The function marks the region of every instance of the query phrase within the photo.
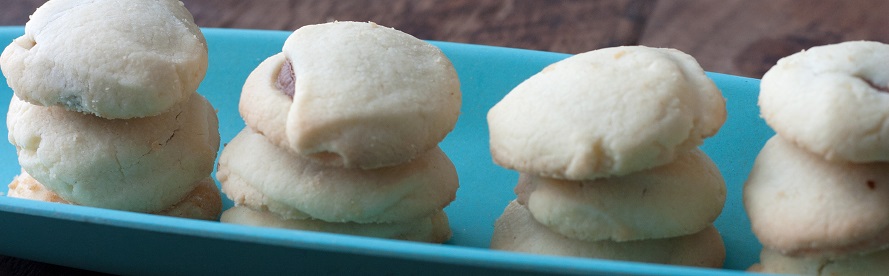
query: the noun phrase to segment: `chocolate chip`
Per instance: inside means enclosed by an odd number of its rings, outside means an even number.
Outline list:
[[[876,90],[878,90],[878,92],[889,92],[889,89],[887,89],[886,85],[880,85],[874,82],[869,79],[862,77],[858,77],[865,82],[872,88]]]
[[[291,61],[288,58],[282,66],[278,74],[275,86],[284,94],[288,96],[292,99],[294,95],[295,89],[295,74],[292,67]]]

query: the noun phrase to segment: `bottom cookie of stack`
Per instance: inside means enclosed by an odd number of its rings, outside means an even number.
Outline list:
[[[712,225],[697,233],[679,237],[621,242],[607,240],[593,242],[570,239],[555,232],[536,221],[526,207],[513,200],[506,208],[503,214],[496,222],[491,244],[492,249],[540,254],[594,258],[703,267],[721,267],[725,258],[725,249],[720,234]]]
[[[889,269],[889,250],[878,251],[862,255],[850,255],[840,259],[832,259],[821,257],[793,257],[787,256],[766,248],[761,252],[760,259],[760,263],[752,266],[748,271],[764,273],[789,274],[814,275],[885,275]]]
[[[222,206],[221,197],[214,181],[209,176],[194,184],[194,189],[186,195],[183,199],[169,207],[154,213],[159,215],[207,220],[216,220],[220,214]],[[7,196],[26,199],[67,204],[76,204],[64,199],[54,192],[48,189],[24,171],[22,171],[20,175],[16,176],[9,185],[9,190]]]
[[[315,219],[286,219],[268,211],[256,210],[242,206],[236,206],[225,211],[221,217],[221,222],[257,226],[343,234],[392,239],[438,243],[442,243],[448,240],[451,235],[447,215],[442,211],[436,212],[430,216],[398,222],[385,223],[328,222]]]

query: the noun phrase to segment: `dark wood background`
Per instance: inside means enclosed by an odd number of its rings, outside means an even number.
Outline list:
[[[604,47],[624,45],[640,45],[675,48],[696,57],[704,69],[708,71],[758,78],[781,57],[813,46],[851,40],[872,40],[889,42],[889,1],[877,0],[816,1],[812,0],[627,0],[606,1],[586,0],[457,0],[444,1],[424,0],[395,0],[381,1],[359,0],[320,1],[275,0],[182,0],[193,14],[198,25],[204,27],[292,30],[304,25],[334,21],[371,21],[401,30],[422,39],[449,41],[569,53],[579,53]],[[0,275],[82,275],[90,272],[71,269],[14,258],[0,256]],[[34,10],[45,1],[35,0],[0,0],[0,25],[23,25]]]
[[[758,78],[779,58],[812,46],[850,40],[864,40],[889,41],[889,17],[883,15],[889,11],[889,1],[877,0],[816,1],[812,0],[625,0],[607,1],[585,0],[455,0],[445,1],[423,0],[397,0],[379,1],[363,0],[329,1],[264,0],[254,1],[230,0],[182,0],[193,14],[198,25],[205,27],[292,30],[304,25],[336,20],[369,21],[396,28],[423,39],[438,40],[572,53],[578,53],[605,47],[623,45],[641,45],[676,48],[697,58],[705,70],[736,75]],[[0,25],[23,25],[30,14],[44,1],[34,0],[0,0]]]

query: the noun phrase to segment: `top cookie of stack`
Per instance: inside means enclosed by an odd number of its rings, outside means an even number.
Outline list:
[[[708,79],[694,58],[677,50],[653,48],[641,46],[629,46],[602,49],[580,54],[549,66],[519,85],[490,110],[488,117],[491,139],[491,153],[495,162],[504,167],[545,177],[570,180],[584,180],[625,175],[670,163],[679,155],[700,145],[705,137],[713,136],[722,125],[726,117],[724,100],[712,81]]]
[[[282,53],[270,58],[268,62],[275,64],[273,77],[266,76],[246,81],[239,109],[246,123],[278,146],[289,150],[320,164],[350,168],[373,169],[405,163],[437,146],[454,127],[460,112],[460,86],[454,67],[438,48],[400,31],[372,23],[350,22],[335,22],[301,27],[290,36],[284,44]],[[268,94],[256,91],[277,91]]]
[[[94,1],[50,1],[37,9],[25,27],[25,35],[18,38],[0,55],[0,66],[16,96],[32,104],[43,106],[61,106],[68,110],[92,114],[103,118],[114,119],[138,118],[158,115],[178,104],[186,102],[199,86],[206,72],[208,61],[206,44],[202,33],[194,23],[191,15],[179,1]],[[139,12],[120,12],[128,10]]]

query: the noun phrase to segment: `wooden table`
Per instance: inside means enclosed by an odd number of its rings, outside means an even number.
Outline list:
[[[336,20],[347,21],[371,21],[398,29],[423,39],[437,40],[572,53],[579,53],[605,47],[624,45],[640,45],[675,48],[696,57],[704,69],[708,71],[758,78],[781,57],[813,46],[851,40],[872,40],[889,42],[889,32],[884,30],[889,24],[889,17],[883,16],[883,11],[889,11],[889,2],[880,0],[817,1],[767,0],[755,1],[733,0],[630,0],[608,1],[574,0],[453,0],[449,1],[415,0],[370,1],[366,0],[322,1],[273,0],[261,1],[221,0],[183,0],[198,25],[204,27],[293,30],[304,25]],[[88,272],[13,258],[0,256],[0,275],[17,274],[40,275],[80,275]],[[0,5],[0,25],[23,25],[34,10],[45,1],[38,0],[8,0]]]
[[[705,70],[736,75],[758,78],[779,58],[812,46],[851,40],[889,41],[889,33],[884,30],[889,20],[881,11],[889,11],[889,2],[878,0],[823,1],[765,0],[755,1],[733,0],[623,0],[619,1],[557,0],[453,0],[449,1],[415,0],[372,1],[368,0],[322,1],[271,0],[263,1],[218,0],[185,0],[185,5],[194,15],[198,25],[205,27],[293,30],[304,25],[336,20],[369,21],[396,28],[424,39],[438,40],[572,53],[579,53],[604,47],[635,44],[679,49],[697,58]],[[23,25],[29,14],[44,1],[34,0],[15,0],[0,9],[0,25]]]

